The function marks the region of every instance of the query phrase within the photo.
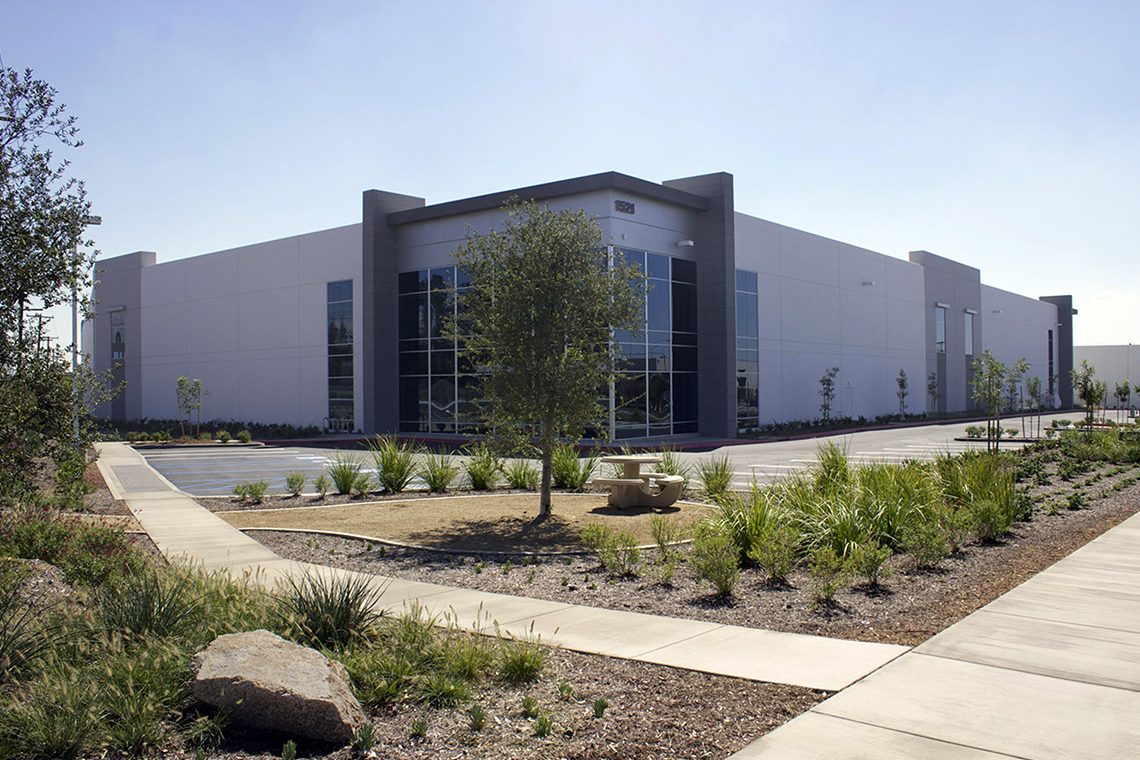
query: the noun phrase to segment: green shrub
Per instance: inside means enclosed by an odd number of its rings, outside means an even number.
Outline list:
[[[767,572],[770,579],[782,583],[796,566],[799,553],[799,536],[795,528],[790,524],[773,520],[767,523],[748,551],[748,557]]]
[[[1078,510],[1088,505],[1087,504],[1083,493],[1075,492],[1068,495],[1067,500],[1067,508],[1071,510]]]
[[[403,657],[394,655],[377,648],[361,648],[349,651],[343,663],[351,678],[356,696],[364,705],[375,708],[393,703],[412,688],[419,673],[419,666]]]
[[[290,495],[296,497],[300,495],[303,489],[306,479],[304,472],[291,472],[287,474],[285,479],[286,489]]]
[[[653,515],[650,521],[651,529],[659,554],[660,561],[665,561],[676,553],[676,545],[683,539],[684,534],[678,522],[663,515]]]
[[[421,739],[426,736],[428,726],[426,717],[422,715],[412,721],[410,729],[410,734],[412,738]]]
[[[17,692],[7,695],[0,707],[0,749],[6,755],[67,760],[77,757],[102,743],[104,714],[98,703],[100,685],[67,663],[57,662],[38,678],[23,685]]]
[[[331,485],[329,477],[325,474],[322,474],[314,480],[314,485],[320,499],[324,500]]]
[[[466,454],[465,470],[472,490],[480,491],[494,490],[504,463],[487,444],[481,442],[468,448]]]
[[[921,569],[934,567],[949,554],[949,548],[946,537],[936,520],[925,521],[916,521],[906,527],[903,533],[901,544],[902,548],[913,556],[916,566]]]
[[[957,553],[974,532],[974,515],[968,508],[943,505],[935,510],[934,518],[938,530],[945,540],[946,548],[949,554]]]
[[[237,433],[237,437],[238,441],[244,444],[249,444],[252,440],[252,433],[247,429],[242,429]]]
[[[448,454],[427,454],[421,476],[431,492],[438,493],[446,492],[451,486],[458,474],[458,469]]]
[[[430,673],[419,680],[418,693],[422,701],[434,707],[441,708],[452,708],[471,699],[471,690],[467,682],[443,673]]]
[[[467,680],[474,680],[488,671],[494,662],[494,654],[489,645],[482,637],[474,637],[462,634],[452,634],[441,648],[441,669],[448,675]]]
[[[337,453],[325,470],[337,489],[338,494],[345,495],[350,494],[354,484],[362,470],[362,464],[357,458],[351,455]]]
[[[593,703],[592,708],[594,717],[598,719],[602,718],[606,709],[608,708],[609,704],[605,698],[597,698]]]
[[[509,488],[516,490],[525,490],[532,491],[537,490],[541,476],[539,469],[529,460],[521,459],[510,460],[503,471]]]
[[[851,471],[846,452],[834,443],[830,442],[819,447],[817,451],[817,461],[812,471],[812,475],[817,492],[824,496],[834,496],[842,492],[849,485],[851,478]]]
[[[564,443],[555,446],[552,453],[551,472],[554,487],[578,491],[582,490],[591,478],[597,466],[598,460],[596,456],[591,456],[584,458],[579,458],[576,448],[572,444]]]
[[[968,438],[977,439],[982,438],[986,431],[985,427],[978,425],[969,425],[964,429]]]
[[[280,754],[281,760],[296,760],[297,756],[297,746],[294,740],[290,739],[284,743]]]
[[[468,725],[471,731],[476,732],[481,731],[486,725],[486,712],[480,705],[473,705],[468,711]]]
[[[383,490],[389,493],[402,493],[417,475],[415,456],[418,449],[413,442],[400,442],[393,436],[378,436],[368,445],[375,464],[378,482]]]
[[[382,614],[374,610],[384,591],[374,587],[370,581],[362,576],[338,573],[332,576],[307,574],[298,579],[290,576],[287,588],[278,596],[278,613],[285,628],[295,640],[306,645],[339,649],[365,641],[376,634],[376,626]]]
[[[536,699],[530,695],[526,695],[521,699],[522,714],[525,718],[534,719],[539,714],[539,705]]]
[[[830,546],[820,546],[811,553],[808,560],[811,592],[814,606],[830,603],[833,599],[835,594],[846,582],[848,574],[848,568],[842,556]]]
[[[534,723],[533,732],[536,737],[543,738],[549,736],[552,731],[553,725],[552,718],[549,713],[541,713],[536,718]]]
[[[350,745],[353,750],[357,752],[367,753],[373,748],[376,742],[376,733],[373,723],[366,723],[354,731]]]
[[[1008,506],[991,497],[984,497],[971,502],[969,509],[971,514],[976,537],[980,541],[995,541],[1008,533],[1014,519],[1014,515]]]
[[[729,531],[720,521],[705,519],[698,524],[693,538],[689,561],[698,577],[711,583],[718,594],[724,596],[732,594],[739,579],[739,551]]]
[[[353,495],[358,498],[362,498],[372,491],[374,486],[374,482],[370,473],[361,471],[354,479],[351,490]]]
[[[135,637],[156,636],[162,637],[187,635],[199,627],[204,610],[203,599],[191,578],[186,572],[170,571],[153,567],[148,567],[125,578],[121,583],[101,589],[94,600],[102,626],[109,632],[121,632]]]
[[[226,430],[222,429],[217,432],[217,440],[222,443],[229,443],[232,438],[231,434]]]
[[[239,497],[243,501],[249,501],[254,504],[259,504],[263,502],[266,493],[268,489],[268,482],[264,480],[243,482],[234,486],[233,491],[234,495]]]
[[[0,513],[0,554],[22,559],[38,559],[55,565],[60,568],[68,582],[94,586],[112,582],[141,566],[143,560],[121,529],[105,525],[79,522],[63,517],[55,509],[40,507],[26,507],[20,510]]]
[[[596,553],[600,562],[610,574],[618,576],[636,575],[640,559],[640,552],[635,535],[628,531],[615,531],[601,524],[589,523],[583,529],[581,535],[583,544]]]
[[[864,579],[869,586],[874,587],[879,585],[879,580],[889,574],[890,570],[886,565],[892,555],[889,547],[873,542],[866,542],[855,545],[849,552],[848,559],[850,571],[855,575]]]
[[[732,464],[726,454],[708,459],[700,459],[695,466],[696,473],[701,481],[703,490],[708,498],[715,500],[725,496],[728,492],[732,482],[733,476]]]
[[[9,561],[1,561],[0,566],[0,686],[25,677],[53,650],[63,634],[62,627],[44,618],[42,611],[22,598],[20,591],[21,585],[27,574],[26,570]]]

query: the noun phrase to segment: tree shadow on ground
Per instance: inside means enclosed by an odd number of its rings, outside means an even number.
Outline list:
[[[644,507],[640,506],[628,508],[619,508],[606,505],[589,510],[588,514],[593,514],[609,516],[621,516],[628,517],[651,514],[654,515],[669,515],[676,514],[681,512],[681,508],[676,506],[660,507]]]
[[[581,525],[554,514],[541,521],[523,517],[502,517],[493,519],[457,520],[441,527],[409,532],[405,539],[410,543],[434,549],[469,551],[485,551],[494,553],[513,554],[532,551],[583,551],[580,539]]]

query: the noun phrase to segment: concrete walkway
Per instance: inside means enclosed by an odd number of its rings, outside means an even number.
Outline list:
[[[1136,515],[935,637],[749,746],[734,757],[809,760],[813,758],[1102,758],[1140,758],[1140,515]]]
[[[833,639],[596,608],[360,574],[286,560],[206,510],[152,469],[135,450],[121,443],[98,443],[99,467],[113,495],[124,500],[144,529],[167,559],[185,558],[210,570],[223,570],[237,577],[248,575],[269,587],[306,572],[347,574],[361,577],[385,589],[380,606],[397,612],[416,602],[430,614],[448,618],[461,628],[483,632],[494,631],[513,636],[540,636],[542,641],[578,651],[644,661],[727,676],[838,691],[908,651],[906,647]]]

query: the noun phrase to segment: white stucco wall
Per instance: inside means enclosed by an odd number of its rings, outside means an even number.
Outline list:
[[[1074,366],[1079,367],[1082,360],[1087,360],[1095,369],[1097,379],[1105,382],[1108,390],[1107,407],[1116,408],[1120,405],[1115,396],[1116,385],[1127,381],[1133,389],[1129,401],[1129,408],[1140,405],[1140,394],[1135,392],[1134,387],[1140,384],[1140,345],[1121,345],[1074,346]]]
[[[361,224],[355,224],[145,267],[142,290],[143,416],[154,418],[177,418],[176,379],[181,375],[204,380],[202,417],[318,426],[327,415],[327,282],[353,279],[355,346],[357,428],[361,423],[360,353],[361,339]]]
[[[739,213],[735,215],[736,267],[758,272],[760,359],[759,395],[761,424],[801,419],[814,419],[820,416],[819,378],[827,368],[838,365],[837,392],[832,411],[833,416],[867,417],[898,412],[896,380],[900,368],[907,372],[910,391],[907,401],[908,412],[925,412],[925,326],[922,267],[901,260]]]
[[[1024,357],[1031,365],[1026,377],[1036,377],[1040,379],[1043,392],[1048,388],[1048,330],[1057,330],[1057,311],[1055,305],[982,284],[981,289],[981,322],[982,350],[988,350],[1000,361],[1008,366]]]

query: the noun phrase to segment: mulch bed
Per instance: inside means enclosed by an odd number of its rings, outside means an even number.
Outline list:
[[[735,594],[727,599],[713,595],[683,561],[668,587],[652,578],[654,552],[645,552],[642,577],[609,578],[593,556],[541,558],[463,556],[435,551],[393,548],[363,541],[308,534],[256,531],[251,534],[284,557],[407,579],[592,606],[840,638],[916,645],[1007,591],[1140,510],[1140,484],[1113,493],[1112,484],[1136,470],[1121,474],[1070,483],[1057,480],[1047,489],[1052,505],[1063,499],[1063,491],[1083,493],[1089,507],[1076,510],[1061,509],[1052,514],[1038,512],[1030,522],[1016,523],[1011,534],[998,543],[968,545],[933,570],[918,571],[906,555],[891,559],[892,574],[876,589],[853,587],[839,591],[832,605],[814,606],[806,571],[792,573],[787,585],[773,586],[758,568],[744,568]]]

